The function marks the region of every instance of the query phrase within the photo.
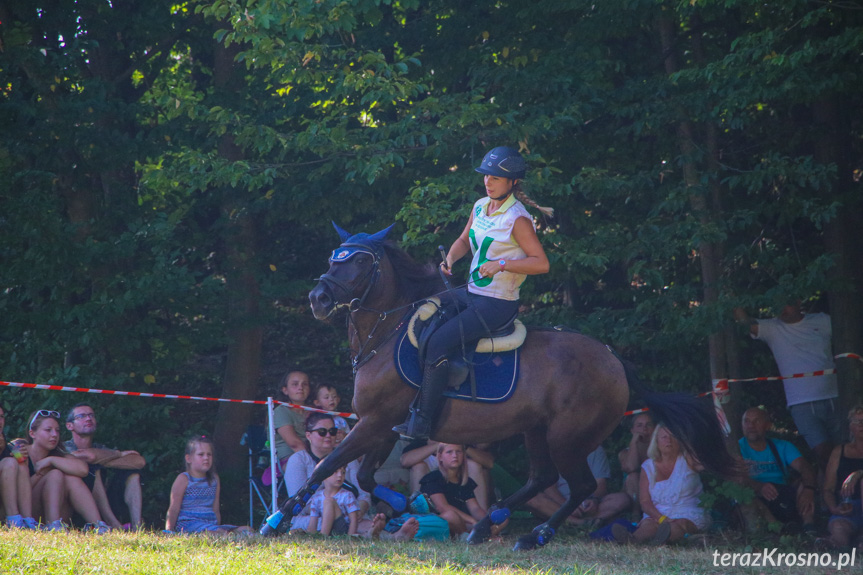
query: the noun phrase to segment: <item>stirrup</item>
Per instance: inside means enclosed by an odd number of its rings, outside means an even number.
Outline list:
[[[429,420],[424,430],[418,428],[422,427],[418,421],[427,419],[421,415],[420,411],[411,410],[406,421],[392,428],[392,430],[400,435],[400,438],[409,441],[428,440],[431,432],[432,422]]]

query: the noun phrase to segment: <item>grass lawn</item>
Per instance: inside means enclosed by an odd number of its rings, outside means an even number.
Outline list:
[[[325,539],[311,536],[287,536],[276,539],[212,539],[200,536],[169,536],[153,533],[112,533],[101,536],[74,531],[67,533],[43,533],[0,528],[0,570],[1,574],[179,574],[200,575],[213,573],[267,575],[271,573],[324,574],[418,574],[422,573],[469,574],[575,574],[714,573],[837,573],[836,567],[787,566],[747,567],[714,566],[714,551],[729,552],[762,551],[763,546],[751,549],[720,534],[676,546],[656,548],[623,546],[589,541],[583,534],[564,533],[547,547],[536,551],[518,553],[511,551],[515,535],[481,546],[468,546],[463,543],[399,543],[340,538]],[[779,553],[814,552],[812,546],[784,538],[768,545]],[[863,560],[857,555],[854,567],[845,567],[842,572],[860,573]]]

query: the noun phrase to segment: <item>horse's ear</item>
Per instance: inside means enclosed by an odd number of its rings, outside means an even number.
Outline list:
[[[368,238],[375,243],[379,242],[383,242],[385,240],[395,224],[391,224],[390,226],[376,233]]]
[[[339,227],[333,220],[332,224],[335,229],[339,235],[342,242],[344,242],[348,240],[351,236],[352,235],[348,232]]]

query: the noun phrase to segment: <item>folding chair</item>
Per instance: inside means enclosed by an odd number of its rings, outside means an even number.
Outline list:
[[[269,451],[266,446],[267,440],[267,430],[265,426],[259,425],[249,425],[241,438],[240,445],[248,447],[249,474],[248,478],[249,486],[249,500],[250,526],[254,525],[254,501],[255,493],[264,508],[266,517],[271,511],[262,492],[261,475],[261,468],[267,466],[269,461]]]

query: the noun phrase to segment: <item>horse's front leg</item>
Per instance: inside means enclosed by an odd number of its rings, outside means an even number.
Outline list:
[[[392,438],[393,434],[388,431],[384,432],[360,421],[330,455],[321,460],[310,477],[299,491],[284,502],[276,512],[266,519],[260,530],[260,534],[264,536],[274,536],[287,530],[286,523],[290,525],[291,519],[303,510],[322,482],[337,470],[372,450],[381,442]]]

